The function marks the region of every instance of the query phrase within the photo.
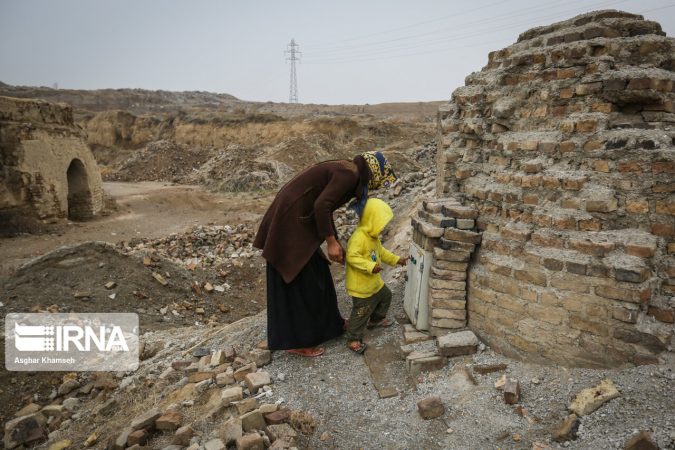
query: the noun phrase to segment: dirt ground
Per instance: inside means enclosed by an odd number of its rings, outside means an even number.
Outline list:
[[[180,231],[191,225],[212,223],[229,224],[255,220],[262,214],[273,197],[274,193],[211,193],[198,186],[174,185],[162,182],[107,182],[102,184],[105,192],[116,204],[116,210],[108,211],[106,215],[87,222],[64,222],[51,225],[46,232],[40,235],[27,234],[8,238],[0,238],[0,276],[8,274],[22,264],[62,246],[72,245],[86,241],[102,241],[115,243],[139,237],[156,238]]]
[[[264,306],[264,271],[260,269],[264,261],[258,256],[252,256],[241,263],[189,270],[154,254],[148,264],[143,263],[143,254],[125,255],[114,245],[140,238],[160,238],[198,224],[234,225],[255,222],[264,211],[272,194],[214,194],[194,186],[173,186],[166,183],[143,182],[139,183],[104,183],[104,190],[117,206],[105,215],[87,222],[63,222],[50,225],[46,233],[38,235],[24,235],[0,239],[0,310],[4,315],[13,312],[138,312],[142,331],[147,331],[193,325],[197,323],[229,323],[259,312]],[[61,373],[8,372],[3,368],[0,372],[0,422],[4,422],[35,393],[44,399],[54,386],[61,383]],[[196,282],[201,286],[206,280],[214,285],[226,282],[230,288],[225,292],[195,292],[191,285]],[[17,272],[19,266],[49,253],[48,258],[37,261]],[[167,283],[165,287],[152,276],[153,272],[161,275]],[[0,355],[4,361],[4,332]],[[104,285],[111,281],[117,284],[109,290]]]

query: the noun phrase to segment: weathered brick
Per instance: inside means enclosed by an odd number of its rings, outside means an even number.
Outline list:
[[[626,211],[633,214],[644,214],[649,213],[649,202],[645,199],[634,199],[636,200],[626,199]]]
[[[609,328],[606,324],[589,320],[583,316],[578,314],[574,313],[569,315],[569,323],[568,321],[570,327],[576,329],[600,336],[609,336]]]
[[[597,129],[598,124],[597,120],[589,119],[587,120],[582,120],[577,122],[575,126],[576,131],[579,132],[595,132]]]
[[[579,275],[586,275],[587,268],[586,264],[574,262],[572,261],[567,261],[566,266],[566,270],[570,273],[576,274]]]
[[[586,151],[592,151],[600,149],[603,147],[603,142],[599,140],[591,139],[593,140],[589,140],[584,143],[583,148]]]
[[[618,170],[622,173],[643,172],[644,170],[641,161],[619,161],[617,166]]]
[[[526,269],[524,270],[514,270],[514,277],[519,280],[522,281],[541,286],[547,286],[547,278],[545,273],[532,269]]]
[[[545,230],[539,230],[532,233],[531,238],[532,243],[536,245],[546,247],[563,248],[564,244],[563,239],[559,235],[549,232]]]
[[[590,286],[587,280],[583,277],[576,276],[565,273],[551,274],[550,282],[552,287],[564,290],[568,290],[576,292],[585,293],[590,292]]]
[[[636,323],[639,312],[639,309],[633,309],[622,307],[614,307],[612,310],[612,317],[617,320],[628,323]]]
[[[610,212],[618,210],[618,202],[616,198],[609,198],[611,199],[595,200],[586,200],[586,210],[589,212]]]
[[[543,258],[542,261],[542,265],[547,269],[554,271],[561,271],[563,268],[563,261],[553,258]]]
[[[432,318],[439,319],[447,319],[462,320],[466,320],[466,310],[454,309],[450,309],[434,308],[431,312]]]
[[[587,254],[599,257],[604,257],[611,251],[615,248],[615,244],[611,242],[597,242],[588,240],[576,239],[569,239],[569,248]]]
[[[564,141],[559,144],[560,152],[565,153],[572,152],[576,150],[576,144],[572,141]]]
[[[675,215],[675,202],[668,200],[663,201],[661,200],[657,200],[655,206],[655,213],[660,214]]]
[[[579,231],[600,231],[602,228],[602,222],[598,219],[592,218],[594,219],[582,219],[578,221]]]
[[[626,253],[633,256],[637,256],[643,258],[650,258],[654,256],[657,247],[653,244],[635,244],[629,243],[625,245]]]
[[[438,299],[431,298],[430,305],[433,308],[457,309],[466,309],[466,300]]]
[[[458,218],[462,218],[475,219],[478,215],[478,211],[474,208],[468,207],[447,205],[443,205],[442,210],[443,215],[447,217]]]
[[[563,308],[555,307],[548,307],[536,304],[528,304],[527,310],[530,315],[537,320],[556,325],[561,324],[569,315],[568,311]]]
[[[654,174],[667,173],[671,174],[675,173],[675,162],[671,161],[656,161],[652,162],[651,169]]]
[[[479,244],[481,241],[481,234],[479,233],[468,231],[449,228],[444,231],[444,237],[446,240],[450,240],[475,244]]]
[[[644,268],[615,268],[615,279],[618,281],[622,281],[634,283],[640,283],[648,279],[650,274],[648,270]]]
[[[593,163],[593,169],[596,171],[605,173],[609,173],[610,171],[609,161],[605,160],[595,160]]]
[[[606,298],[632,303],[639,303],[640,301],[637,292],[626,288],[604,285],[602,286],[596,286],[595,291],[596,295]]]
[[[675,237],[675,227],[673,224],[665,223],[656,223],[651,226],[651,233],[657,236],[670,237]]]
[[[675,310],[672,308],[664,308],[656,306],[650,306],[648,309],[647,314],[653,317],[657,320],[666,323],[675,323]]]
[[[592,104],[591,109],[593,112],[597,112],[606,113],[608,114],[614,111],[615,109],[614,105],[611,103],[596,103]]]

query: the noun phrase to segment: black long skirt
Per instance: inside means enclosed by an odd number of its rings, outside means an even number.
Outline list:
[[[287,284],[279,273],[268,262],[267,267],[267,326],[268,346],[269,350],[295,349],[315,346],[341,335],[343,331],[343,320],[338,309],[336,292],[328,263],[317,250],[293,281]]]

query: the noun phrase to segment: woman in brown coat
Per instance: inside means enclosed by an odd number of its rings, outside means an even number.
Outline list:
[[[353,207],[360,216],[367,199],[369,190],[388,186],[397,179],[385,157],[379,152],[365,152],[352,160],[336,160],[319,163],[298,174],[280,190],[263,218],[253,245],[263,250],[263,256],[267,261],[267,319],[268,349],[273,350],[285,349],[304,356],[319,356],[325,350],[315,346],[342,334],[344,322],[338,310],[336,293],[328,261],[319,247],[325,239],[329,260],[344,264],[344,251],[338,241],[332,213],[354,197]]]

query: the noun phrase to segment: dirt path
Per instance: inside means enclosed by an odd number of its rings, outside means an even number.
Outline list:
[[[0,275],[5,275],[26,261],[49,252],[59,247],[92,240],[112,242],[127,241],[136,237],[156,238],[180,231],[191,225],[212,223],[223,224],[239,223],[248,220],[255,220],[262,214],[273,197],[273,193],[209,193],[199,186],[175,185],[159,182],[140,182],[134,183],[108,182],[103,184],[106,194],[114,200],[118,209],[106,216],[101,216],[88,222],[70,222],[56,225],[52,233],[41,235],[28,235],[0,239]]]

